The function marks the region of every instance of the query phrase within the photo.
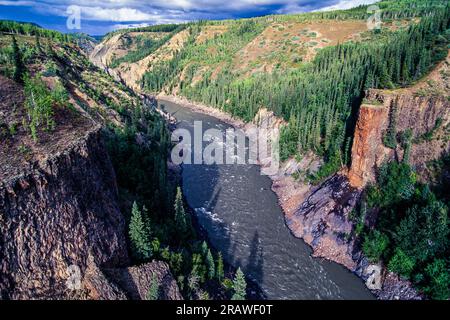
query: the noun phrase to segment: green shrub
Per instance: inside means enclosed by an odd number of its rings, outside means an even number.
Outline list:
[[[389,262],[388,267],[389,270],[402,276],[406,278],[410,278],[412,272],[415,266],[415,261],[404,253],[401,249],[397,249],[394,256],[393,256]]]
[[[368,258],[371,262],[378,262],[382,258],[383,254],[389,246],[389,239],[386,235],[382,233],[377,230],[372,230],[369,234],[365,239],[363,246],[363,252]]]
[[[424,292],[434,299],[439,300],[448,300],[450,296],[449,285],[450,287],[450,277],[448,268],[445,261],[441,259],[436,259],[425,268],[425,277],[428,284],[424,288]]]

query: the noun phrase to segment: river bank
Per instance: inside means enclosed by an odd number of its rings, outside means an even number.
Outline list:
[[[324,219],[331,219],[331,223],[336,229],[353,230],[353,224],[349,221],[342,221],[336,218],[337,214],[329,207],[337,204],[339,199],[335,199],[331,196],[336,190],[326,184],[325,193],[322,186],[313,186],[307,183],[299,181],[292,176],[297,172],[303,172],[307,170],[316,170],[321,164],[320,159],[309,153],[298,161],[291,159],[281,165],[280,169],[276,175],[270,176],[272,183],[271,189],[276,195],[284,214],[285,224],[294,236],[303,240],[312,248],[312,256],[324,258],[344,266],[366,282],[374,295],[380,299],[417,299],[418,295],[408,282],[400,279],[394,274],[388,272],[381,266],[382,287],[374,290],[368,280],[371,274],[368,261],[364,258],[355,241],[341,241],[332,228],[330,233],[324,232],[317,236],[319,224]],[[244,131],[257,127],[261,120],[270,126],[283,126],[283,121],[275,117],[272,113],[265,111],[262,118],[260,114],[258,119],[251,123],[246,123],[229,115],[217,109],[201,104],[194,103],[182,97],[169,96],[160,94],[157,98],[164,101],[169,101],[197,112],[209,115]],[[314,212],[317,218],[307,221],[304,213],[299,219],[299,211],[310,206],[316,207],[317,203],[311,204],[313,197],[320,196],[320,204],[318,212]],[[331,184],[335,184],[338,189],[346,182],[345,176],[340,174],[339,178],[330,179]],[[356,202],[359,192],[349,188],[349,192],[354,197],[353,206]],[[320,221],[311,221],[320,219]]]

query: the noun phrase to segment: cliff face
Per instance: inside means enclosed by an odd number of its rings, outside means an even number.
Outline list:
[[[352,162],[351,169],[348,174],[348,177],[351,185],[355,187],[360,187],[368,181],[374,181],[375,178],[373,170],[374,164],[379,162],[380,159],[384,158],[387,150],[380,143],[382,139],[383,128],[386,128],[386,123],[388,120],[388,109],[383,106],[378,106],[362,105],[360,109],[354,137],[352,152]]]
[[[409,161],[411,165],[415,167],[421,179],[428,180],[428,173],[427,162],[438,158],[444,153],[450,151],[449,133],[450,115],[450,53],[446,61],[440,64],[425,80],[410,88],[391,91],[385,90],[369,90],[366,94],[366,102],[361,106],[355,132],[352,154],[352,162],[348,176],[352,186],[360,188],[371,182],[375,182],[375,170],[385,161],[396,158],[402,161],[404,151],[400,143],[395,150],[387,148],[383,145],[383,137],[387,131],[390,124],[394,118],[397,137],[408,130],[412,133],[411,151]]]
[[[363,104],[361,107],[355,133],[352,151],[352,163],[348,176],[352,186],[359,188],[375,180],[375,171],[385,160],[397,158],[401,160],[403,156],[403,150],[399,144],[395,150],[387,148],[383,145],[383,136],[388,129],[391,117],[395,117],[395,129],[398,135],[411,129],[412,141],[410,157],[410,164],[414,166],[422,177],[426,176],[427,169],[426,162],[438,158],[445,152],[450,150],[450,145],[446,136],[446,128],[450,121],[450,103],[446,97],[436,96],[419,97],[410,92],[404,91],[397,93],[390,93],[385,91],[371,90],[367,93],[367,98],[371,101],[377,101],[380,105]],[[427,139],[420,139],[427,134],[431,136]]]
[[[69,275],[69,266],[76,265],[83,275],[86,269],[88,256],[92,254],[94,264],[103,267],[110,267],[128,264],[128,259],[124,234],[125,223],[117,204],[117,193],[114,172],[102,141],[99,129],[91,132],[62,152],[51,157],[33,169],[20,175],[3,180],[0,185],[0,206],[1,210],[0,237],[0,287],[3,297],[17,299],[23,298],[55,295],[66,289],[65,282]]]

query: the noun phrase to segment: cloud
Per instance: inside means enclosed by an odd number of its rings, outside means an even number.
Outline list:
[[[0,8],[0,16],[15,17],[21,10],[34,13],[29,20],[45,26],[48,19],[54,20],[58,19],[63,20],[68,16],[67,8],[72,5],[80,6],[82,25],[92,28],[98,25],[102,32],[108,31],[114,28],[122,28],[128,25],[176,23],[202,19],[215,19],[236,18],[263,15],[276,13],[280,14],[295,13],[324,10],[342,9],[375,2],[375,0],[226,0],[152,0],[148,1],[136,0],[39,0],[33,1],[29,0],[0,0],[0,6],[8,6],[10,11],[9,15],[2,14],[2,8]],[[64,28],[65,23],[61,23],[61,29]],[[33,17],[40,17],[34,21]]]
[[[149,21],[161,19],[161,15],[147,13],[139,10],[138,9],[128,8],[111,9],[98,7],[80,7],[81,9],[82,19],[86,19],[100,21],[124,22],[133,21]]]
[[[372,4],[379,1],[380,0],[340,0],[338,3],[330,6],[325,7],[320,9],[320,11],[324,11],[341,10],[348,9],[359,6],[360,5],[365,5]]]

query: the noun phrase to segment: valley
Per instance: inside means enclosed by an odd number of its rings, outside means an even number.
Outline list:
[[[390,300],[447,299],[450,295],[449,251],[450,245],[449,207],[450,95],[450,7],[446,1],[401,0],[379,2],[382,24],[380,29],[369,29],[367,5],[345,10],[269,16],[234,20],[207,20],[115,30],[97,42],[88,36],[65,34],[22,23],[0,20],[0,297],[6,299],[187,299],[194,300],[275,299],[279,300],[380,299]],[[235,128],[247,132],[264,127],[280,131],[280,168],[268,177],[260,174],[271,162],[261,161],[256,165],[189,164],[175,165],[169,155],[175,143],[170,133],[178,129],[193,130],[194,121],[202,121],[204,130]],[[74,265],[80,273],[77,290],[66,287]]]

